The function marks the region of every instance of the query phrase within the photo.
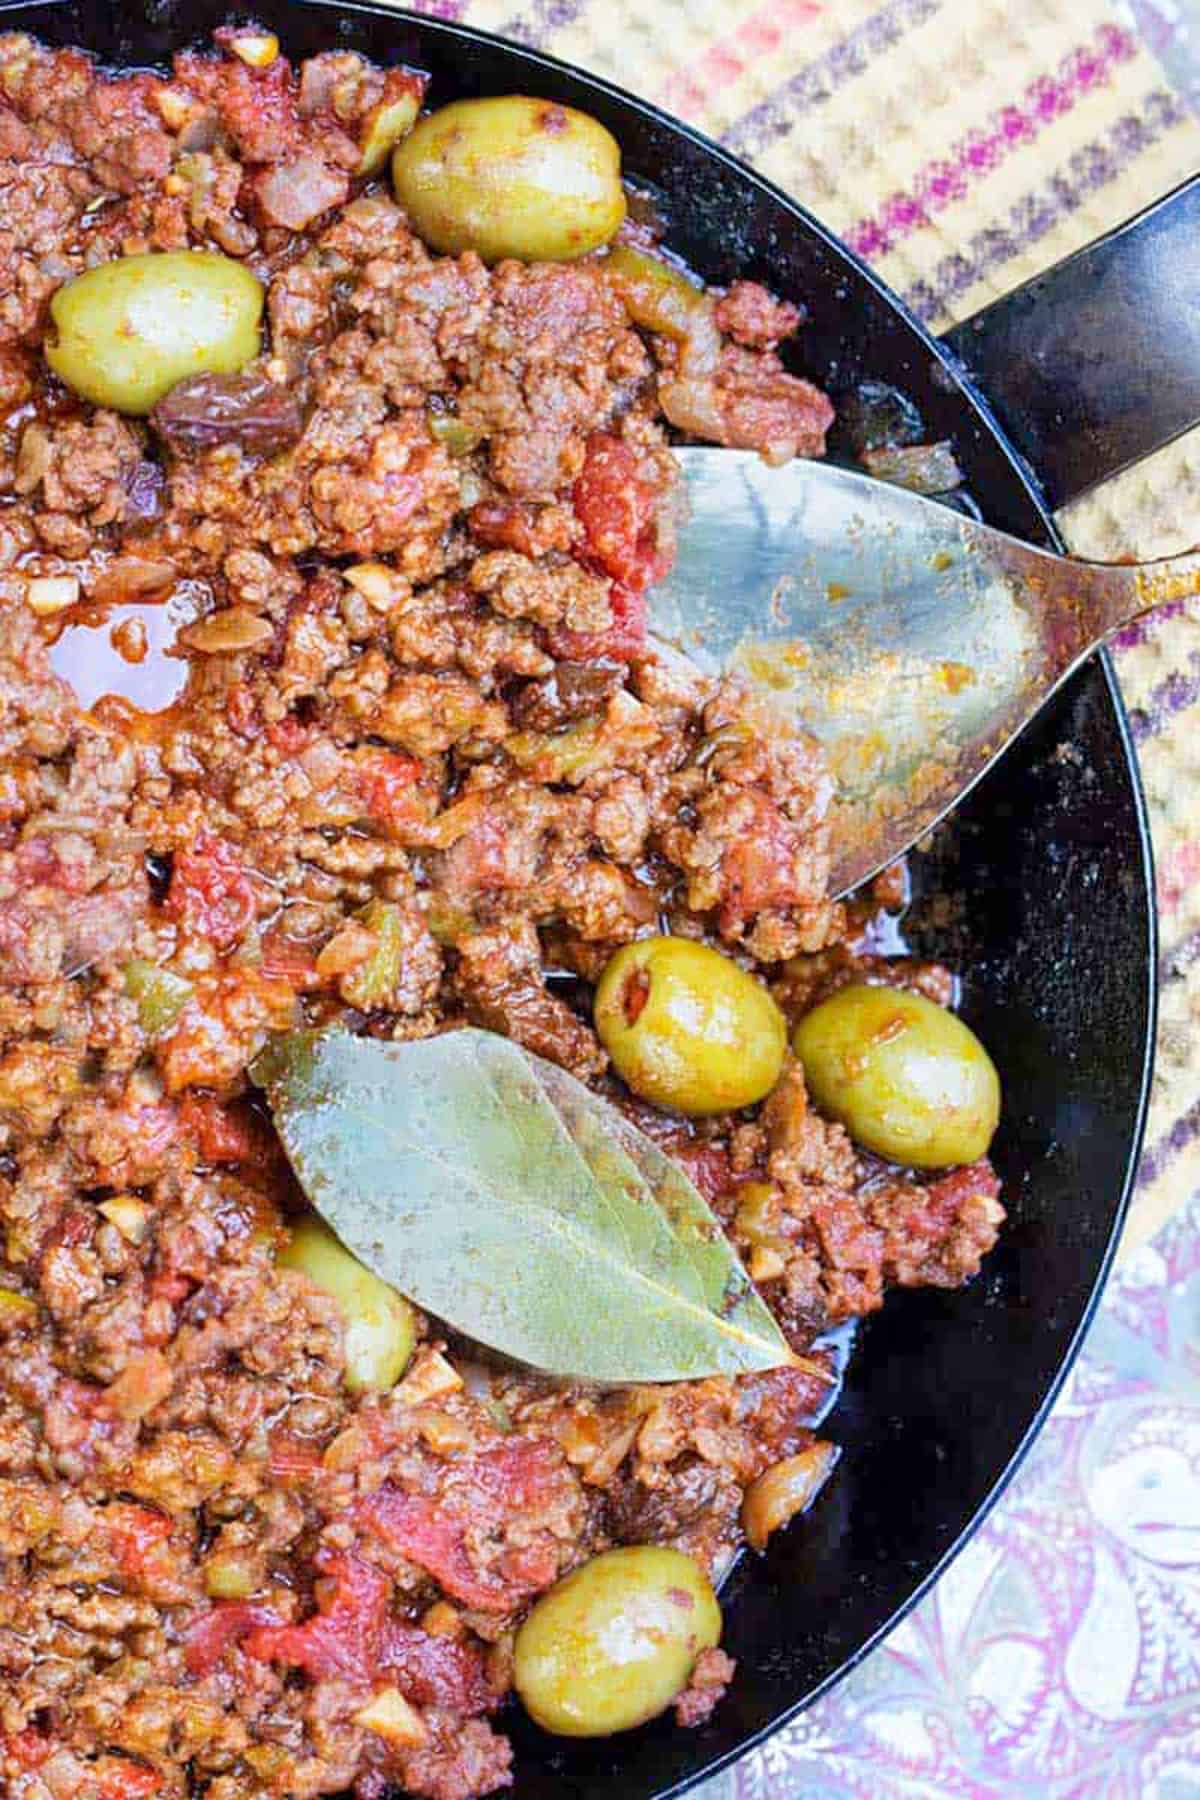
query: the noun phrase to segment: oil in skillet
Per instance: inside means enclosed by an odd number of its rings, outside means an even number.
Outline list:
[[[209,597],[207,590],[187,581],[179,583],[165,599],[102,604],[81,602],[56,619],[49,653],[52,669],[71,686],[82,709],[89,710],[105,697],[113,696],[146,713],[163,712],[180,698],[188,677],[188,660],[176,643],[179,631],[198,617]]]
[[[833,1377],[814,1410],[800,1422],[815,1432],[834,1409],[840,1397],[848,1364],[854,1348],[859,1319],[851,1318],[823,1333],[813,1341],[812,1349],[826,1352],[831,1357]],[[721,1595],[735,1570],[750,1552],[746,1545],[739,1545],[728,1556],[727,1560],[713,1571],[713,1587]],[[811,1505],[817,1503],[825,1483],[821,1484]],[[796,1528],[802,1530],[803,1512],[798,1514]],[[836,1468],[831,1479],[836,1480]]]

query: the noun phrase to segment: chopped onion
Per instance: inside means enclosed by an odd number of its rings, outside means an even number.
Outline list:
[[[97,579],[91,589],[91,598],[101,604],[123,603],[167,590],[175,585],[179,575],[175,565],[165,559],[146,557],[131,554],[119,557],[111,563]]]
[[[360,1727],[370,1730],[392,1743],[407,1746],[415,1746],[425,1743],[428,1735],[427,1729],[420,1715],[403,1696],[397,1687],[389,1686],[379,1690],[367,1705],[353,1715],[353,1722]]]
[[[231,1550],[215,1552],[207,1558],[203,1566],[203,1578],[206,1593],[214,1600],[240,1600],[248,1598],[255,1592],[259,1584],[259,1572],[250,1554]]]
[[[832,1472],[840,1456],[840,1449],[827,1441],[815,1441],[803,1451],[774,1465],[755,1480],[746,1491],[743,1501],[741,1520],[748,1541],[755,1550],[762,1551],[772,1533],[809,1507]]]
[[[109,1221],[126,1241],[134,1245],[141,1245],[149,1238],[153,1217],[152,1207],[130,1194],[120,1194],[100,1203],[97,1210]]]
[[[408,592],[408,585],[391,566],[378,562],[365,562],[350,566],[342,571],[344,578],[374,609],[384,611]]]
[[[320,739],[300,751],[297,761],[316,791],[322,791],[332,786],[342,772],[342,758],[337,746],[327,739]]]
[[[866,471],[874,477],[922,495],[930,496],[944,493],[962,484],[963,477],[948,440],[932,444],[901,447],[886,446],[864,452],[862,462]]]
[[[336,979],[361,966],[378,948],[377,939],[371,931],[354,921],[350,921],[325,945],[317,957],[315,965],[317,975],[323,980]]]
[[[717,389],[709,378],[686,378],[659,380],[659,402],[670,423],[689,434],[709,440],[720,441],[725,434],[725,425],[718,406]]]
[[[411,1368],[395,1390],[395,1396],[411,1406],[463,1389],[463,1379],[439,1350],[419,1351]]]
[[[208,654],[222,654],[259,647],[274,638],[274,627],[267,621],[244,606],[234,605],[213,614],[188,627],[180,634],[184,643],[193,650]]]
[[[26,585],[26,600],[31,610],[39,617],[50,617],[74,605],[80,597],[80,584],[78,578],[72,576],[32,577]]]
[[[360,158],[357,173],[363,175],[375,173],[381,168],[390,152],[415,123],[420,103],[419,91],[414,89],[380,102],[365,116],[360,135]]]
[[[302,154],[288,164],[265,167],[254,176],[251,184],[266,222],[296,232],[304,230],[319,215],[342,203],[348,195],[348,180],[340,170],[329,167],[318,157]]]
[[[229,41],[229,47],[236,56],[249,67],[259,70],[269,67],[279,55],[280,45],[278,37],[273,33],[248,31],[232,37]]]

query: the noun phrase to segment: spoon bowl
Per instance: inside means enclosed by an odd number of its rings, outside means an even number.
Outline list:
[[[1117,629],[1153,606],[1200,590],[1200,554],[1144,565],[1091,564],[1036,549],[946,505],[838,466],[802,459],[772,468],[755,453],[687,446],[678,451],[688,505],[675,566],[650,595],[652,629],[708,671],[736,670],[825,745],[835,786],[832,893],[843,896],[903,853],[953,808],[1085,656]]]

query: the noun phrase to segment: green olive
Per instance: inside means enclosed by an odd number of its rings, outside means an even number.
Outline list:
[[[55,335],[46,345],[47,362],[64,383],[88,401],[131,415],[145,415],[181,379],[201,373],[236,373],[260,351],[259,324],[265,299],[262,284],[245,265],[215,252],[172,252],[125,257],[93,267],[58,290],[49,304]]]
[[[633,1728],[660,1713],[686,1685],[700,1652],[719,1643],[722,1621],[718,1603],[704,1571],[688,1556],[672,1548],[637,1546],[603,1552],[565,1576],[538,1601],[517,1634],[514,1650],[514,1685],[531,1717],[548,1732],[575,1737],[603,1736]]]
[[[472,249],[490,263],[508,257],[531,261],[574,260],[612,239],[627,210],[621,182],[619,145],[609,132],[589,115],[545,100],[508,96],[457,101],[422,119],[396,149],[392,164],[395,192],[418,234],[436,251],[454,255]]]
[[[399,1379],[411,1356],[415,1339],[415,1321],[411,1306],[401,1295],[358,1261],[317,1217],[306,1217],[295,1226],[289,1242],[277,1259],[279,1265],[302,1272],[316,1287],[336,1301],[345,1321],[345,1386],[352,1392],[389,1389]]]
[[[886,987],[852,986],[839,990],[803,1018],[795,1031],[794,1046],[816,1105],[843,1125],[858,1144],[898,1163],[932,1169],[970,1163],[985,1155],[999,1119],[1000,1087],[994,1064],[973,1032],[953,1014],[920,995]]]
[[[778,1079],[786,1046],[786,1023],[768,991],[729,958],[712,949],[686,939],[664,936],[641,939],[620,949],[605,966],[594,1000],[595,1027],[618,1073],[634,1093],[655,1104],[695,1116],[720,1113],[753,1104],[765,1096]]]

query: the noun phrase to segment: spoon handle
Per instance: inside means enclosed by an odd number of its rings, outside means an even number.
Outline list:
[[[1143,564],[1137,568],[1136,603],[1126,623],[1148,611],[1169,602],[1190,597],[1200,592],[1200,550],[1193,550],[1183,554]]]
[[[1200,549],[1183,554],[1140,564],[1112,564],[1063,560],[1057,565],[1063,577],[1045,597],[1047,608],[1059,626],[1059,657],[1055,660],[1070,661],[1159,606],[1200,594]]]

